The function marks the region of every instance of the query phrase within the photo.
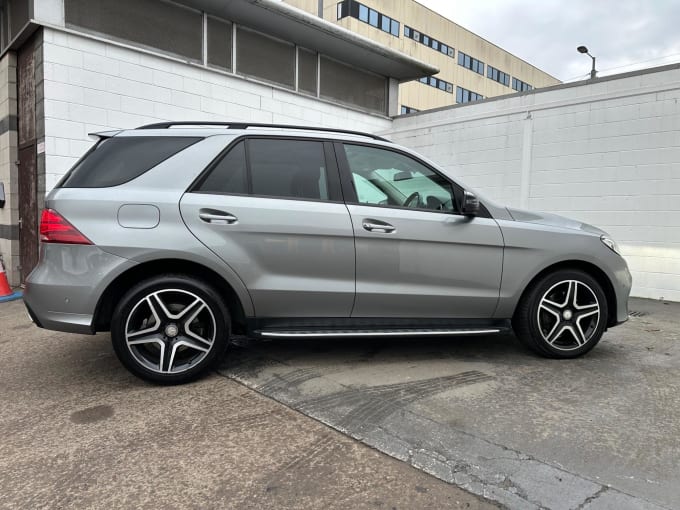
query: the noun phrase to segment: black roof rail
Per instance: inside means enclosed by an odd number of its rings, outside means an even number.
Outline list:
[[[322,131],[336,133],[348,134],[368,137],[380,141],[389,142],[391,141],[382,137],[368,133],[350,130],[331,128],[315,127],[281,124],[254,123],[244,122],[186,121],[178,121],[176,122],[163,122],[150,124],[139,127],[135,129],[166,129],[175,126],[222,126],[228,129],[235,129],[244,130],[249,127],[257,127],[300,130],[311,131]]]

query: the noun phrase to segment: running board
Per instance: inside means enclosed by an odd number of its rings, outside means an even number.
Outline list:
[[[399,337],[416,336],[420,337],[437,336],[460,336],[487,335],[510,332],[509,328],[496,327],[492,328],[448,329],[382,329],[378,330],[374,329],[350,330],[257,330],[253,332],[257,336],[269,338],[299,338],[346,337]]]

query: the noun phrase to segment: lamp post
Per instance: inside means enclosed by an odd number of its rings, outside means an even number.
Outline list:
[[[596,78],[596,74],[597,72],[595,66],[596,57],[592,56],[589,52],[587,47],[585,46],[580,46],[576,48],[579,53],[586,54],[591,57],[592,61],[592,68],[590,74],[590,79],[594,79]]]

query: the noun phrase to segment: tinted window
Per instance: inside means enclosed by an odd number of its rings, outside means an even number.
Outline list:
[[[280,41],[252,31],[238,27],[237,32],[237,43],[236,47],[237,53],[236,69],[238,73],[248,75],[293,88],[295,84],[295,48],[292,44]]]
[[[253,195],[307,199],[328,200],[329,196],[328,191],[323,146],[322,142],[308,141],[264,139],[250,139],[249,144],[249,158]]]
[[[207,21],[207,60],[209,65],[229,70],[231,69],[232,59],[232,23],[208,16]]]
[[[183,150],[201,139],[197,137],[164,137],[146,136],[144,137],[116,137],[105,139],[101,142],[72,168],[60,184],[61,187],[90,188],[117,186],[138,177],[161,162]]]
[[[359,202],[367,204],[425,209],[446,212],[456,211],[453,187],[449,181],[410,157],[384,149],[345,144],[345,150]]]
[[[245,142],[239,142],[214,166],[208,175],[198,187],[197,191],[209,193],[224,193],[247,194],[248,192],[245,150]]]

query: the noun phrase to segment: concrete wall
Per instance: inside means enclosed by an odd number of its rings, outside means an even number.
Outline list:
[[[220,120],[299,124],[352,129],[371,132],[388,129],[391,119],[354,110],[256,81],[217,71],[198,65],[187,64],[171,58],[55,29],[44,28],[44,92],[46,188],[49,192],[59,179],[94,142],[86,134],[102,130],[137,127],[142,124],[167,120]]]
[[[535,92],[396,118],[388,136],[397,142],[417,150],[449,169],[466,183],[505,204],[566,215],[598,226],[609,232],[620,244],[634,278],[633,296],[680,300],[680,64],[661,68]]]
[[[17,145],[17,86],[16,53],[8,52],[0,60],[0,182],[4,183],[6,199],[5,207],[0,210],[0,254],[3,258],[10,284],[15,285],[20,281],[17,269],[19,261],[18,192],[18,169],[16,162],[18,158]]]

